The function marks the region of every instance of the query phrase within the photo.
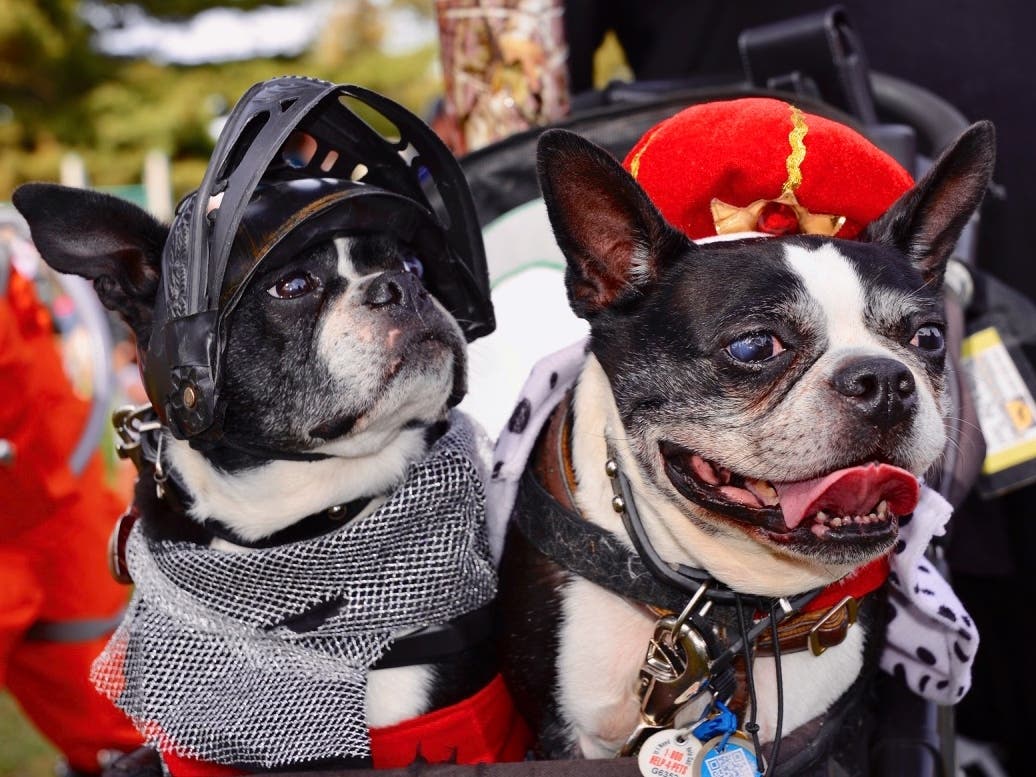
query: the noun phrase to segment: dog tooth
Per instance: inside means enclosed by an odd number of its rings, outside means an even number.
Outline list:
[[[828,527],[825,525],[817,524],[813,524],[810,528],[811,530],[817,537],[822,538],[828,533]]]
[[[888,516],[889,509],[887,500],[883,500],[876,506],[875,512],[877,516],[883,519]]]
[[[745,478],[745,487],[759,499],[761,503],[767,506],[776,506],[779,502],[779,497],[775,489],[770,482],[760,479]]]
[[[816,515],[816,521],[821,524],[828,522],[829,516],[823,511],[818,511]]]
[[[843,519],[840,517],[834,517],[830,522],[831,525],[836,528],[841,527],[843,523]]]

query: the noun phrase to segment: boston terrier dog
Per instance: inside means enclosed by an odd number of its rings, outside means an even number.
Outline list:
[[[463,263],[426,203],[407,184],[409,159],[344,114],[335,85],[292,77],[257,86],[264,119],[310,100],[329,106],[311,130],[292,136],[279,153],[290,162],[243,199],[224,283],[212,292],[225,318],[198,329],[182,305],[193,271],[181,275],[194,221],[216,232],[234,194],[236,178],[196,209],[198,194],[188,195],[169,228],[126,201],[104,194],[47,184],[25,184],[13,196],[43,257],[53,268],[91,279],[102,302],[126,321],[136,339],[148,393],[159,417],[134,421],[144,461],[131,510],[142,517],[120,542],[136,589],[127,619],[94,669],[94,682],[132,716],[173,773],[205,773],[217,765],[246,770],[408,765],[416,759],[469,762],[523,757],[524,744],[488,639],[496,579],[484,525],[483,457],[489,445],[474,423],[453,409],[466,392],[466,333],[442,297],[448,262]],[[207,383],[189,370],[183,388],[171,382],[190,348],[174,334],[197,334],[203,356],[218,342],[218,437],[184,434]],[[298,174],[295,148],[318,145],[320,130],[334,141],[358,145],[372,173],[360,183],[331,164],[346,157],[349,145],[319,151],[317,176]],[[243,144],[263,140],[249,116]],[[351,87],[384,109],[385,99]],[[468,724],[473,714],[489,721],[475,730]],[[426,720],[424,714],[446,708],[455,712]],[[244,144],[229,159],[248,158]],[[426,131],[407,125],[412,138]],[[426,144],[422,164],[432,166]]]
[[[846,719],[845,707],[876,667],[885,619],[881,588],[899,530],[918,504],[918,477],[939,461],[944,447],[944,365],[947,357],[941,289],[946,262],[964,225],[982,199],[993,165],[993,127],[981,122],[969,128],[924,176],[854,240],[807,234],[693,242],[666,220],[632,175],[606,152],[571,132],[548,130],[538,144],[538,171],[552,227],[567,261],[566,285],[572,309],[591,324],[585,366],[542,432],[521,481],[500,569],[504,673],[545,758],[602,757],[634,753],[651,731],[694,724],[715,700],[729,704],[764,757],[783,731],[785,763],[819,737]]]

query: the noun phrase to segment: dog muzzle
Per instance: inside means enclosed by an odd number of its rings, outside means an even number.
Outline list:
[[[152,336],[139,352],[145,388],[161,420],[177,436],[200,448],[223,440],[220,389],[228,320],[254,273],[279,257],[340,235],[375,232],[393,234],[422,252],[425,288],[454,316],[469,342],[492,331],[495,326],[480,228],[466,180],[455,158],[429,127],[403,107],[367,89],[289,76],[257,84],[243,96],[228,118],[199,189],[180,203],[165,247]],[[352,111],[349,102],[360,104],[394,127],[400,137],[388,139]]]

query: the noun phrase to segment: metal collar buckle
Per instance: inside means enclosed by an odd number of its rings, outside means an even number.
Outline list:
[[[808,644],[811,652],[814,656],[818,656],[825,652],[827,647],[821,644],[820,637],[820,631],[830,620],[836,616],[841,609],[845,608],[848,619],[846,630],[856,622],[858,611],[858,601],[852,596],[846,596],[823,615],[811,628],[808,635]]]

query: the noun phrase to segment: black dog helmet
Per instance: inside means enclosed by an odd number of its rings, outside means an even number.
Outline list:
[[[493,331],[494,323],[483,244],[471,196],[459,165],[441,140],[420,119],[391,100],[363,88],[298,77],[282,77],[255,85],[242,97],[227,120],[199,189],[180,202],[162,258],[162,276],[151,339],[141,357],[145,388],[160,417],[176,436],[200,446],[222,440],[224,410],[219,398],[227,319],[262,262],[347,232],[391,232],[412,245],[421,253],[426,288],[454,315],[469,341]],[[378,114],[395,127],[399,139],[386,139],[353,111],[348,100]]]

